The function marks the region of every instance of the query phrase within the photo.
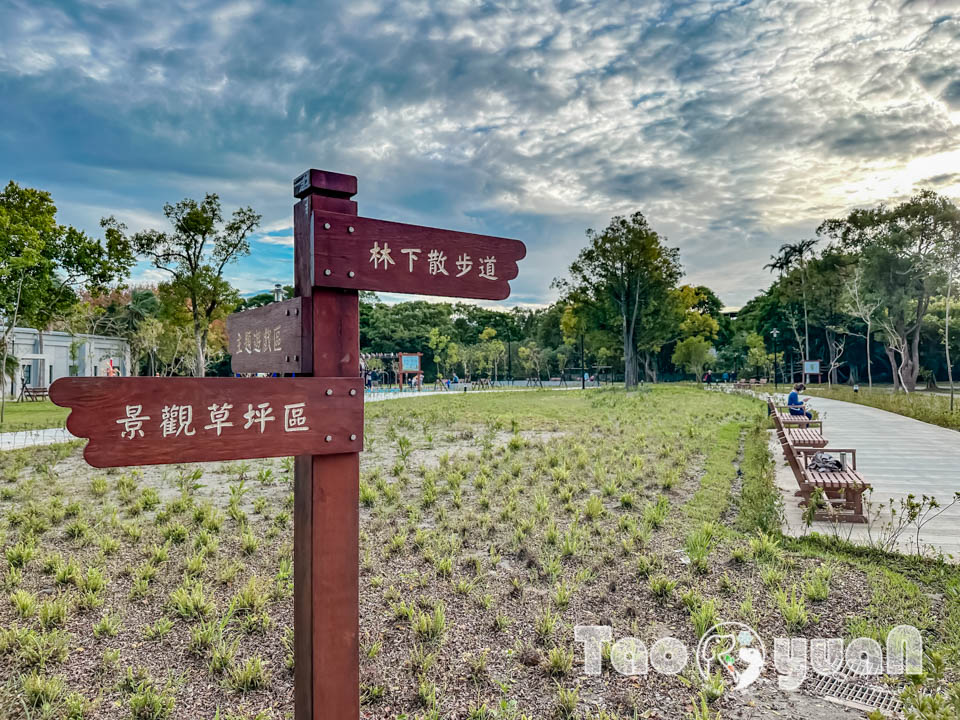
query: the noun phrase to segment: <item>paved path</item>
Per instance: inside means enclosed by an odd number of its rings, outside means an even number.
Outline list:
[[[852,403],[813,397],[809,405],[818,411],[824,421],[824,434],[832,447],[857,449],[858,468],[874,488],[872,499],[875,511],[878,503],[887,503],[892,497],[895,504],[909,494],[934,496],[944,505],[949,504],[955,492],[960,491],[960,433],[882,410]],[[924,527],[920,539],[921,545],[930,545],[960,560],[960,503],[948,510]],[[796,489],[795,479],[783,461],[778,446],[778,482],[785,490],[786,518],[790,531],[797,535],[801,530],[800,511],[792,491]],[[852,540],[866,540],[866,527],[849,525],[843,529],[844,533],[852,529]],[[909,538],[902,538],[901,547],[907,551],[914,551],[916,528]],[[829,523],[814,523],[814,529],[829,533]],[[878,519],[881,525],[891,519],[885,511]],[[874,522],[873,537],[877,535],[878,523]]]
[[[65,442],[77,439],[63,427],[59,428],[39,429],[0,433],[0,451]]]

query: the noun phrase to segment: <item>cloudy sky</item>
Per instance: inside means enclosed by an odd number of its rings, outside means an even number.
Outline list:
[[[163,227],[162,203],[217,191],[228,209],[250,204],[264,216],[252,257],[231,268],[229,279],[246,293],[291,280],[291,180],[308,166],[356,174],[361,215],[520,238],[529,246],[509,304],[550,301],[549,280],[562,273],[584,241],[584,229],[604,226],[612,215],[641,210],[681,253],[689,282],[708,284],[729,304],[742,304],[770,281],[762,266],[781,243],[810,236],[821,219],[927,187],[960,198],[960,0],[695,1],[691,2],[540,0],[405,0],[182,2],[4,0],[0,5],[0,176],[52,191],[63,221],[97,233],[99,217],[114,214],[132,228]]]

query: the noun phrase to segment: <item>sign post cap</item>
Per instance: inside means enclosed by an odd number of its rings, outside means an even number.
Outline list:
[[[318,195],[327,197],[347,199],[357,194],[357,177],[350,175],[315,169],[309,169],[295,178],[294,183],[294,196],[299,199],[312,195]]]

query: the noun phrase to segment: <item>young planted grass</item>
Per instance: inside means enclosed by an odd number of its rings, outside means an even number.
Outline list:
[[[659,387],[629,396],[617,391],[455,394],[367,406],[360,492],[361,673],[363,712],[373,719],[465,717],[507,719],[573,717],[594,720],[636,717],[655,706],[668,718],[735,716],[728,694],[688,676],[632,685],[627,693],[580,678],[580,646],[572,640],[574,624],[610,621],[616,636],[643,636],[645,629],[667,627],[690,647],[715,621],[739,620],[768,636],[799,625],[806,611],[806,632],[820,624],[879,637],[899,616],[924,619],[923,632],[943,639],[933,651],[945,657],[960,644],[960,602],[949,600],[950,567],[880,567],[881,561],[780,537],[765,433],[755,421],[763,407],[754,400],[686,387]],[[281,717],[292,712],[293,627],[292,464],[276,460],[97,473],[81,466],[73,449],[67,456],[0,466],[16,492],[0,497],[3,597],[0,607],[0,680],[21,691],[22,675],[66,678],[54,704],[63,716],[69,696],[91,718],[106,707],[118,717],[212,717]],[[0,695],[0,716],[26,717]],[[602,648],[604,678],[612,676],[610,643]],[[844,618],[836,617],[833,599],[844,593]],[[67,489],[59,477],[76,477],[78,481]]]

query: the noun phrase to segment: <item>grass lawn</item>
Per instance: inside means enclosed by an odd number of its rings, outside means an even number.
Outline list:
[[[38,401],[12,402],[8,399],[5,406],[4,421],[0,426],[0,432],[10,432],[35,429],[62,427],[69,413],[69,409],[57,406],[48,400]]]
[[[956,679],[960,647],[960,576],[955,566],[872,553],[820,538],[782,539],[762,404],[751,398],[684,387],[658,387],[629,397],[617,390],[470,394],[368,404],[361,481],[360,615],[363,717],[447,719],[622,718],[851,718],[864,716],[799,694],[780,693],[771,657],[750,693],[724,692],[718,673],[710,683],[701,680],[692,656],[701,634],[721,619],[746,623],[757,630],[772,653],[773,637],[877,637],[901,622],[917,624],[939,669],[927,683]],[[0,453],[0,718],[292,718],[292,460],[287,459],[99,471],[84,465],[77,444]],[[610,666],[624,659],[604,643],[601,675],[583,674],[583,645],[574,640],[574,625],[612,625],[614,640],[632,635],[648,644],[670,635],[688,645],[692,659],[679,675],[622,676]]]
[[[852,388],[837,386],[830,388],[823,386],[808,387],[805,392],[817,396],[857,403],[881,409],[954,430],[960,430],[960,391],[955,399],[955,412],[950,412],[950,397],[921,391],[908,394],[902,393],[893,394],[890,389],[876,388],[872,390],[862,387],[858,393],[854,393]]]

